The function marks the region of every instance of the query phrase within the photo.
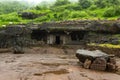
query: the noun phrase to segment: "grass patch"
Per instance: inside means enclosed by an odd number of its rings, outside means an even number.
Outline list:
[[[100,44],[92,43],[87,45],[94,46],[104,47],[111,48],[120,48],[120,45],[107,44]]]

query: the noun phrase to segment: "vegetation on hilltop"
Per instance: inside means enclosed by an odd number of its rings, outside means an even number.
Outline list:
[[[56,0],[56,2],[55,3],[51,3],[45,2],[45,1],[35,6],[31,6],[30,8],[30,5],[24,2],[14,1],[0,2],[0,25],[4,25],[10,23],[8,22],[12,22],[16,24],[19,23],[25,23],[32,22],[39,23],[43,22],[58,21],[72,20],[89,19],[115,19],[119,18],[120,14],[120,0],[78,0],[78,2],[72,2],[68,0]],[[23,18],[17,14],[19,13],[17,12],[30,12],[34,13],[38,15],[45,14],[43,15],[38,17],[34,19],[27,19]]]

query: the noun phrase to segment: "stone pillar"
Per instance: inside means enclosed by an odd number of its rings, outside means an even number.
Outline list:
[[[47,38],[47,44],[54,44],[54,36],[52,35],[48,35]]]

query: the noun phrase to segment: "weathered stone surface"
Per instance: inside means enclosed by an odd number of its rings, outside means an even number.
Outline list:
[[[13,52],[16,54],[20,53],[24,53],[24,48],[20,46],[17,46],[13,47]]]
[[[116,65],[116,61],[115,58],[110,58],[108,62],[113,64]]]
[[[22,12],[17,14],[23,18],[28,19],[33,19],[37,18],[37,14],[36,14],[32,12]]]
[[[12,52],[17,53],[24,53],[24,49],[23,51],[24,47],[29,47],[32,42],[31,37],[30,39],[31,34],[30,36],[31,32],[31,30],[27,27],[23,25],[10,25],[9,27],[5,27],[7,28],[1,31],[0,32],[0,48],[5,48],[12,47],[14,51]]]
[[[92,62],[91,60],[87,59],[86,59],[83,66],[84,68],[89,69]]]
[[[50,29],[55,30],[53,29],[58,30],[74,30],[72,29],[77,30],[92,31],[98,32],[102,32],[115,33],[119,33],[120,29],[119,25],[120,23],[116,21],[112,21],[102,20],[75,20],[71,21],[67,21],[55,22],[44,23],[39,25],[40,28],[41,26],[41,29],[44,25],[44,29],[48,29],[52,30]]]
[[[104,53],[98,50],[94,51],[82,50],[77,50],[76,55],[76,56],[79,60],[79,61],[83,63],[83,67],[87,69],[98,70],[103,71],[107,70],[105,71],[116,71],[117,70],[116,59],[115,61],[114,56],[111,56]]]
[[[80,61],[84,63],[86,59],[88,59],[92,61],[96,59],[97,58],[103,58],[108,59],[109,56],[103,52],[102,52],[98,50],[94,51],[82,50],[77,50],[76,55],[76,56]]]
[[[90,32],[88,32],[85,36],[83,40],[87,42],[87,43],[91,43],[104,44],[106,43],[111,44],[117,45],[120,44],[119,39],[119,37],[114,36],[117,34],[104,33]]]
[[[111,37],[113,34],[114,33],[120,32],[120,25],[119,27],[120,22],[114,21],[109,21],[99,20],[101,21],[93,20],[79,20],[75,21],[75,20],[73,21],[68,21],[56,22],[52,22],[40,24],[23,25],[22,24],[20,25],[8,25],[10,26],[5,29],[4,28],[5,34],[1,34],[4,35],[5,35],[6,38],[2,39],[0,39],[0,41],[7,41],[11,39],[10,35],[13,36],[18,36],[18,35],[22,36],[31,35],[28,33],[32,32],[29,30],[35,30],[42,31],[42,30],[46,32],[48,35],[49,33],[47,32],[54,31],[52,32],[60,31],[64,33],[65,32],[67,32],[70,34],[65,33],[66,34],[70,36],[71,36],[72,32],[78,31],[79,32],[85,32],[82,34],[80,34],[84,37],[77,39],[81,41],[76,42],[78,41],[71,41],[67,44],[73,44],[77,45],[91,43],[95,43],[102,44],[106,43],[115,44],[120,44],[119,42],[119,38],[115,38]],[[8,43],[4,42],[1,42],[3,43],[0,43],[2,46],[3,44],[7,45],[10,43],[6,42]],[[46,43],[45,39],[44,42]],[[38,35],[40,34],[38,33],[37,33]],[[42,34],[39,35],[42,36]],[[25,27],[28,26],[30,27]],[[94,34],[89,34],[92,33]],[[6,36],[7,34],[7,38]]]
[[[107,71],[116,71],[117,69],[116,61],[115,58],[109,58],[107,65]]]
[[[24,25],[8,25],[10,26],[6,27],[5,32],[4,34],[14,36],[20,35],[24,36],[30,34],[32,32],[29,28]]]
[[[90,67],[90,69],[97,70],[101,70],[102,71],[106,70],[107,64],[107,60],[106,62],[105,58],[96,58],[93,62]]]
[[[107,71],[116,71],[117,69],[117,65],[112,63],[107,63]]]

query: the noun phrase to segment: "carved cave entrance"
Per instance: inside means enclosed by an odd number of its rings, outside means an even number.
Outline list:
[[[59,45],[61,43],[60,39],[60,36],[58,34],[55,38],[55,44]]]

